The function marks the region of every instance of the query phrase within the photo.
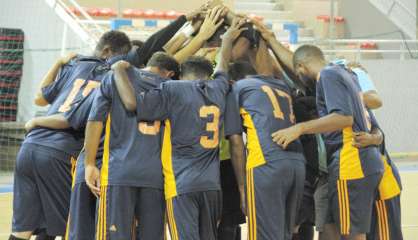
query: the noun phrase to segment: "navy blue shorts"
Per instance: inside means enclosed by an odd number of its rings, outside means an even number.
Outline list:
[[[16,160],[16,165],[14,177],[14,187],[12,232],[36,231],[40,229],[45,229],[47,234],[53,236],[64,236],[66,228],[66,224],[69,210],[72,178],[72,170],[74,167],[75,159],[70,155],[52,148],[33,144],[25,143],[21,147]]]
[[[251,240],[255,239],[262,240],[272,239],[281,240],[291,239],[293,232],[299,207],[303,197],[305,174],[305,163],[301,160],[280,160],[273,162],[269,162],[265,164],[247,171],[247,181],[246,179],[247,192],[246,196],[247,200],[248,234],[248,239]]]
[[[341,235],[358,234],[367,234],[370,230],[374,202],[378,193],[378,186],[382,176],[382,173],[376,173],[360,179],[350,180],[340,180],[336,179],[335,174],[330,174],[328,186],[331,216],[334,223],[336,223]]]
[[[171,240],[217,240],[217,225],[220,219],[222,211],[222,195],[221,191],[204,191],[200,192],[195,192],[182,194],[167,200],[167,217],[170,228]]]
[[[113,186],[102,186],[98,212],[96,220],[96,239],[100,240],[115,239],[113,240],[127,239],[127,240],[135,238],[143,240],[163,240],[165,233],[165,203],[163,190],[150,188],[112,185]],[[140,236],[135,236],[137,232]]]
[[[367,234],[367,240],[402,240],[403,238],[401,222],[401,214],[400,195],[386,200],[379,200],[375,201],[375,206],[373,210],[371,229],[369,234]]]
[[[96,205],[97,199],[92,193],[88,187],[85,182],[84,182],[74,184],[71,195],[70,210],[68,221],[66,236],[66,240],[90,240],[94,239],[96,227],[95,223],[96,211],[97,206]]]

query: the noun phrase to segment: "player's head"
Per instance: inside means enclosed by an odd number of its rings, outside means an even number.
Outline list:
[[[246,38],[242,36],[235,41],[232,50],[232,61],[240,60],[246,57],[247,55],[247,54],[251,48],[251,42]]]
[[[181,72],[180,79],[185,80],[199,80],[197,79],[205,80],[210,78],[210,77],[213,73],[213,67],[211,62],[205,58],[204,57],[196,56],[192,56],[188,58],[181,64]]]
[[[232,81],[238,81],[245,78],[250,75],[256,75],[257,73],[253,66],[248,62],[246,61],[239,61],[229,64],[229,67],[228,74],[230,77]]]
[[[107,32],[102,35],[97,44],[95,50],[95,56],[99,57],[104,59],[119,55],[127,54],[130,50],[132,46],[131,47],[131,42],[129,38],[125,33],[118,31],[113,30]]]
[[[168,54],[164,52],[155,52],[149,60],[147,64],[147,68],[148,68],[153,72],[158,73],[161,77],[166,78],[170,78],[175,79],[178,77],[179,73],[179,65],[177,61],[171,56]]]
[[[321,70],[326,64],[324,55],[320,48],[313,45],[303,45],[296,50],[293,57],[293,64],[296,74],[306,87],[311,88],[315,87],[315,81],[318,75]]]

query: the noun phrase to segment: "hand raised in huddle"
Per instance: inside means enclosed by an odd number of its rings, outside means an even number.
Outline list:
[[[242,27],[247,21],[247,19],[243,18],[235,18],[232,23],[231,25],[222,37],[222,39],[224,43],[228,42],[230,43],[234,42],[243,31],[247,29],[248,28],[242,28]]]
[[[256,29],[257,30],[259,31],[262,37],[263,38],[268,42],[270,40],[275,39],[275,34],[269,29],[263,23],[258,20],[254,19],[251,19],[251,21],[254,25]]]
[[[208,12],[204,21],[200,29],[199,34],[198,36],[202,37],[205,40],[209,39],[223,23],[224,21],[224,16],[227,14],[228,10],[226,7],[222,6],[216,6]]]
[[[194,20],[199,17],[204,17],[204,14],[206,14],[209,8],[209,3],[205,3],[198,8],[185,15],[188,22]]]

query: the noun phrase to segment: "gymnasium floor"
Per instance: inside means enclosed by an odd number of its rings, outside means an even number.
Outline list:
[[[402,204],[402,221],[404,236],[404,240],[414,240],[418,239],[418,159],[410,160],[412,159],[403,159],[396,162],[400,170],[403,183]],[[12,211],[12,175],[0,173],[0,240],[7,240],[11,227],[10,227]],[[244,225],[243,236],[245,236],[246,229]]]

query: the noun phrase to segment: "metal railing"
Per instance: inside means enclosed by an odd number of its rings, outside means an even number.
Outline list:
[[[98,40],[105,30],[98,24],[95,21],[75,0],[68,0],[68,4],[61,0],[44,0],[55,12],[64,22],[63,37],[62,49],[66,49],[66,43],[67,27],[71,28],[80,38],[84,42],[89,45],[92,50],[95,46]],[[80,13],[80,16],[78,16],[73,12],[71,8],[72,8]],[[89,21],[89,24],[83,23],[82,20]]]
[[[411,38],[416,38],[416,32],[415,25],[417,20],[413,21],[417,17],[415,13],[398,0],[394,0],[389,4],[383,4],[381,0],[370,0],[371,3],[384,14],[396,25],[403,31]],[[393,14],[395,9],[401,9],[402,14]]]
[[[418,40],[396,39],[329,39],[319,40],[313,39],[311,40],[303,40],[298,43],[301,44],[309,44],[320,45],[323,49],[324,53],[328,55],[335,55],[345,53],[352,53],[356,55],[356,60],[360,60],[363,54],[399,54],[400,59],[406,59],[408,54],[410,58],[417,58],[418,52]],[[380,44],[378,47],[381,49],[363,49],[362,46],[363,43],[373,43]],[[407,44],[415,44],[414,50]],[[386,45],[391,45],[391,49],[388,49]],[[399,43],[399,48],[394,47]],[[348,46],[350,47],[348,50]]]

